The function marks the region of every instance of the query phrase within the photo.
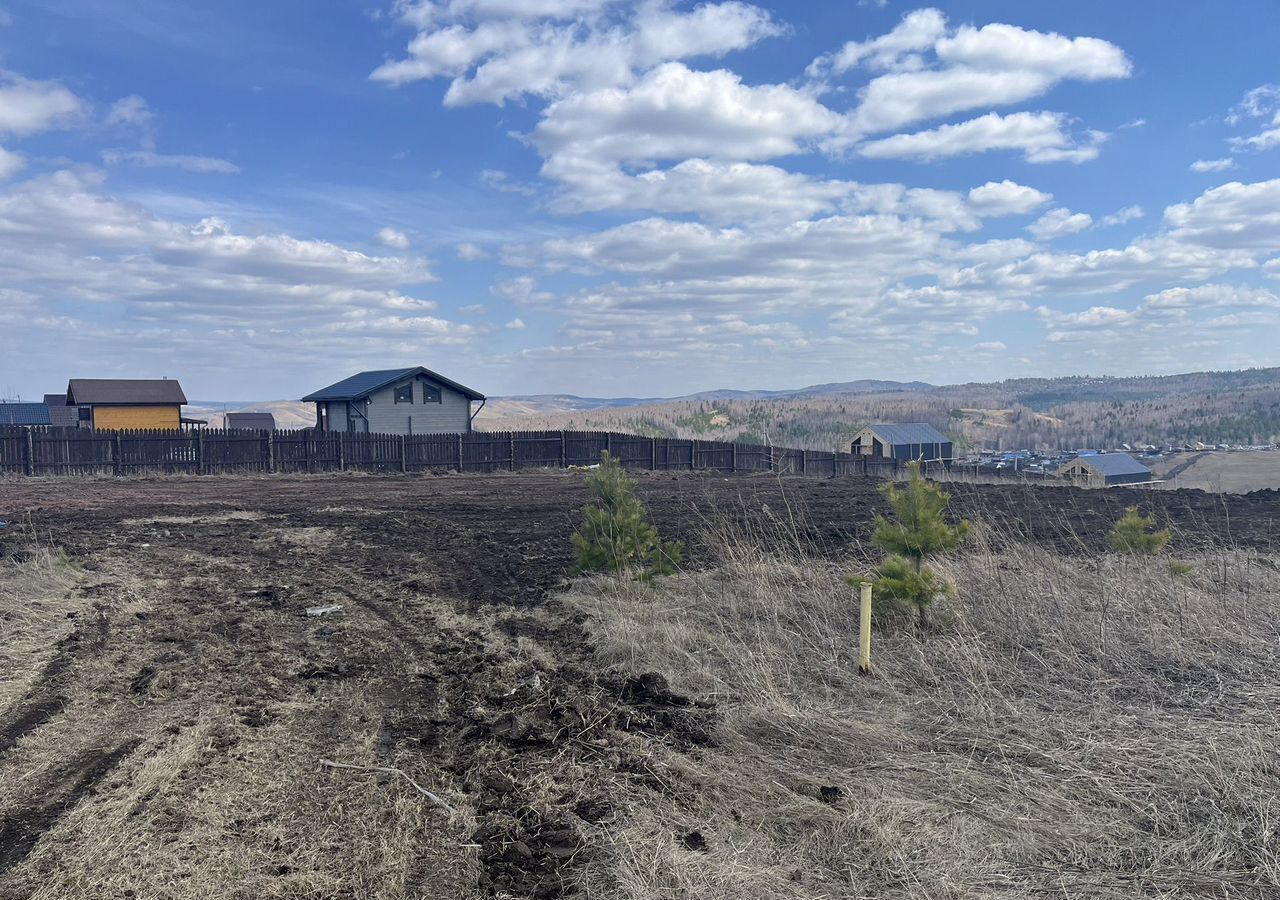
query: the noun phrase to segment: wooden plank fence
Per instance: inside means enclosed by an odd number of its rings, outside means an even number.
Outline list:
[[[894,477],[900,465],[892,459],[874,459],[841,452],[806,450],[693,439],[653,438],[623,433],[566,431],[404,435],[324,432],[311,429],[288,431],[220,430],[159,431],[141,430],[97,431],[72,427],[0,426],[0,474],[18,475],[308,473],[347,471],[403,473],[437,470],[488,473],[534,468],[563,468],[596,464],[606,450],[629,469],[660,471],[716,471],[724,473],[771,473],[828,477],[844,475]]]

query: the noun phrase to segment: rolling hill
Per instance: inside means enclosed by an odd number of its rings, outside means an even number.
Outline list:
[[[709,390],[671,398],[589,397],[567,394],[492,396],[475,418],[478,429],[608,429],[660,436],[732,439],[819,449],[841,448],[862,425],[878,421],[925,421],[953,435],[961,446],[987,448],[1113,446],[1193,441],[1258,444],[1280,440],[1280,368],[1133,377],[1079,376],[937,386],[921,382],[866,380],[827,383],[786,390]],[[280,400],[249,403],[193,403],[187,412],[219,428],[223,411],[258,410],[274,412],[279,428],[306,428],[315,422],[312,407],[297,401]]]

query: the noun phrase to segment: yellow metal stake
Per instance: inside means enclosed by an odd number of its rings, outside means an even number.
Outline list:
[[[872,584],[868,582],[861,582],[860,646],[860,654],[859,671],[863,674],[871,674],[871,622],[872,600]]]

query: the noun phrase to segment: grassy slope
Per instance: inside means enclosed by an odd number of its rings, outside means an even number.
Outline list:
[[[673,785],[657,802],[638,796],[621,801],[633,810],[606,838],[611,853],[589,873],[591,895],[623,898],[1094,897],[1280,896],[1280,808],[1277,804],[1277,633],[1280,617],[1276,561],[1228,552],[1196,558],[1192,576],[1177,578],[1161,563],[1112,557],[1077,561],[1029,547],[1001,556],[975,548],[944,563],[959,596],[936,611],[937,628],[923,637],[904,623],[883,621],[875,637],[875,676],[856,675],[857,612],[841,566],[727,545],[720,568],[647,586],[601,581],[580,583],[571,601],[587,615],[602,661],[630,672],[664,672],[676,690],[717,701],[716,745],[667,756],[652,765]],[[705,838],[706,850],[688,850],[682,840],[693,831]]]

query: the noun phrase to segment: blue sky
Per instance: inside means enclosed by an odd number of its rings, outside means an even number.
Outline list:
[[[359,369],[424,364],[491,394],[671,395],[715,387],[774,388],[869,377],[952,382],[1033,375],[1154,373],[1280,364],[1280,73],[1274,61],[1280,22],[1272,0],[1226,4],[957,2],[929,6],[872,0],[791,4],[601,0],[444,0],[387,4],[48,0],[0,7],[0,394],[33,396],[77,377],[169,375],[200,398],[292,398]]]

